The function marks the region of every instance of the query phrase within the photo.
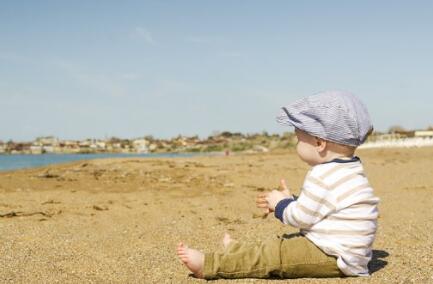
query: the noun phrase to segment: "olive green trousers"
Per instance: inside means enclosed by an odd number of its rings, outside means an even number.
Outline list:
[[[205,279],[232,278],[302,278],[313,277],[317,278],[332,277],[343,277],[344,275],[338,268],[336,262],[336,258],[326,254],[306,238],[298,234],[293,234],[288,236],[265,241],[259,244],[246,244],[234,241],[222,252],[209,253],[205,254],[205,259],[203,273]]]

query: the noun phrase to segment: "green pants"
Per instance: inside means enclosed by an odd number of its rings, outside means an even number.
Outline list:
[[[222,252],[218,252],[205,254],[205,260],[203,272],[205,279],[230,278],[271,278],[275,277],[284,278],[323,277],[343,277],[344,275],[338,268],[336,262],[336,258],[326,254],[306,238],[298,234],[294,234],[289,236],[266,241],[256,245],[252,244],[246,244],[234,241]]]

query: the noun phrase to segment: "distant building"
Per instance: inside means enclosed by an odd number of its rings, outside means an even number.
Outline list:
[[[419,131],[415,131],[414,134],[415,137],[433,137],[433,130],[417,130]]]
[[[0,154],[2,154],[6,152],[6,144],[2,141],[0,141]]]
[[[60,149],[60,152],[67,153],[78,153],[80,149],[79,142],[80,141],[68,140],[63,140],[65,141],[60,141],[59,145]]]
[[[93,144],[91,139],[86,139],[86,140],[78,142],[79,148],[79,152],[82,153],[87,153],[94,152],[94,151],[91,147],[92,143]]]
[[[43,153],[43,149],[42,145],[39,144],[35,142],[36,143],[33,143],[30,147],[30,153],[33,154],[41,154]]]
[[[400,131],[396,131],[391,134],[395,134],[399,135],[401,138],[410,137],[414,137],[415,133],[415,131],[409,131],[404,130]]]
[[[40,137],[36,138],[35,143],[37,143],[43,146],[55,146],[59,144],[59,139],[53,136],[47,136],[45,137]]]
[[[87,140],[81,141],[79,142],[79,146],[81,147],[85,147],[90,148],[90,146],[92,143],[93,142],[89,139],[85,139]]]
[[[23,142],[16,143],[12,142],[8,142],[7,149],[8,147],[8,152],[10,152],[12,154],[26,154],[30,153],[30,148],[32,144],[31,143]]]
[[[113,143],[112,145],[112,149],[116,151],[120,151],[122,148],[122,144],[120,143]]]
[[[44,137],[39,137],[33,142],[29,148],[29,152],[33,154],[49,153],[53,153],[57,151],[59,148],[59,142],[58,138],[51,136],[46,136]]]
[[[106,148],[106,142],[97,140],[95,144],[96,144],[98,150],[105,150]]]
[[[106,149],[106,143],[104,141],[96,140],[90,140],[88,148],[89,147],[92,151],[97,152],[104,152]],[[85,145],[84,143],[83,145]]]
[[[55,151],[55,146],[51,145],[46,145],[42,146],[42,151],[45,153],[54,153]]]
[[[149,149],[151,152],[156,151],[156,150],[158,147],[158,145],[154,143],[153,143],[149,145]]]
[[[141,153],[148,153],[149,151],[149,146],[148,148],[149,142],[149,141],[145,139],[135,139],[137,140],[133,140],[133,147],[136,152]]]

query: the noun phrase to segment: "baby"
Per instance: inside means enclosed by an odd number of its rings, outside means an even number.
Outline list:
[[[319,277],[368,276],[369,272],[367,266],[372,257],[372,245],[376,235],[378,213],[377,206],[379,199],[375,196],[364,172],[361,160],[354,155],[356,148],[364,142],[373,129],[367,109],[358,98],[349,93],[341,92],[324,92],[301,99],[285,107],[277,118],[278,123],[293,126],[298,140],[296,148],[299,157],[311,167],[306,176],[299,198],[294,198],[283,181],[283,191],[274,190],[259,195],[256,200],[257,206],[271,212],[283,223],[300,229],[300,233],[264,241],[259,244],[247,244],[232,240],[227,233],[223,238],[224,251],[204,254],[181,243],[177,247],[177,255],[195,277],[208,279],[227,278],[268,278],[275,277],[286,278]]]

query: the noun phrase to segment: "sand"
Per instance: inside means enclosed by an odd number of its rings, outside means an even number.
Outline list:
[[[202,283],[206,281],[194,279],[176,257],[175,248],[180,239],[191,246],[207,251],[215,250],[221,246],[221,239],[226,230],[234,238],[252,242],[296,231],[270,216],[266,219],[255,218],[260,211],[256,208],[254,199],[258,192],[278,187],[280,178],[286,178],[294,193],[298,193],[308,167],[299,160],[293,150],[275,153],[174,159],[141,159],[137,158],[83,161],[34,169],[0,173],[0,282],[5,283]],[[378,235],[374,245],[374,258],[370,266],[372,274],[369,278],[320,279],[296,279],[293,283],[405,283],[433,283],[433,147],[416,149],[364,150],[358,153],[363,161],[369,179],[381,201]],[[279,280],[240,279],[236,280],[217,280],[216,283],[283,283]]]

